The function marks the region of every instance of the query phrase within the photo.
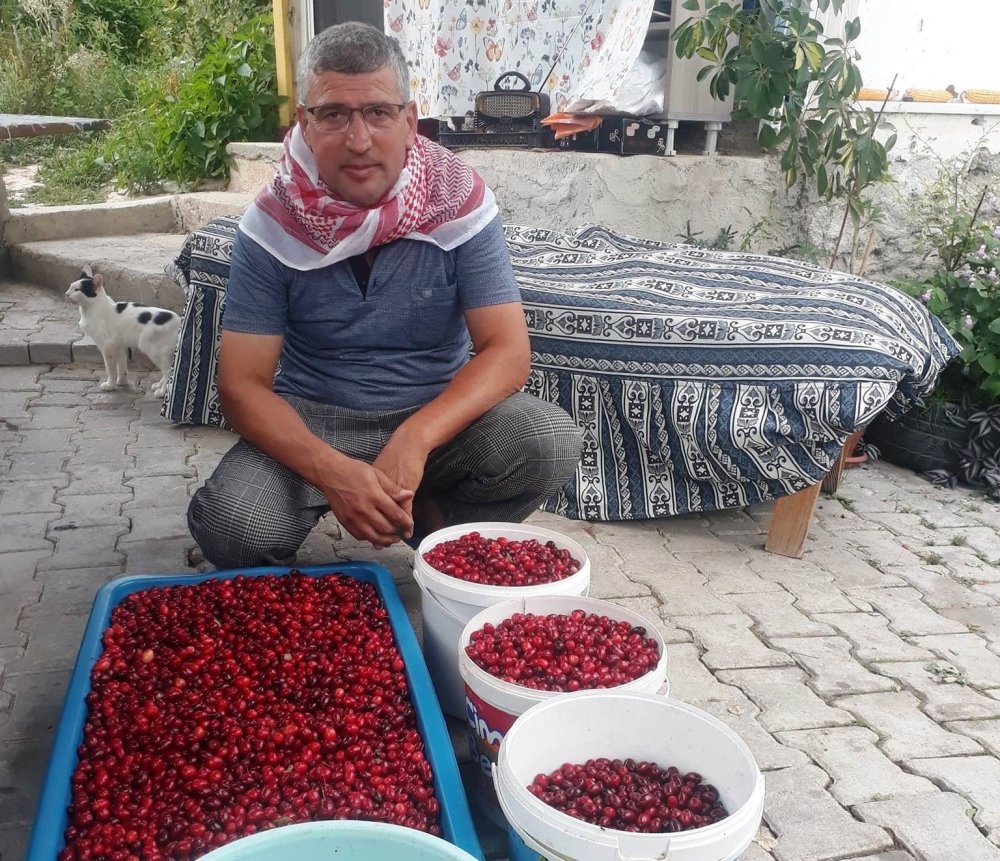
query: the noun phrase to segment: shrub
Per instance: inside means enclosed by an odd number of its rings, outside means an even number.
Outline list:
[[[977,225],[963,236],[949,238],[947,263],[927,278],[899,281],[896,285],[905,292],[922,299],[930,311],[939,317],[960,344],[961,379],[977,401],[988,402],[1000,399],[1000,227]],[[954,387],[957,378],[952,374],[951,381]]]
[[[155,123],[156,150],[159,167],[165,177],[188,184],[205,177],[228,176],[229,162],[225,147],[231,141],[271,139],[277,130],[276,106],[280,101],[275,92],[275,74],[272,24],[269,16],[261,15],[253,18],[231,37],[220,37],[213,42],[203,58],[188,74],[175,76],[175,90],[167,95],[156,112]]]

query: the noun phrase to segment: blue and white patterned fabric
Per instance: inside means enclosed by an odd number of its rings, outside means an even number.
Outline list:
[[[567,410],[585,432],[584,454],[574,479],[545,508],[578,520],[626,520],[738,507],[786,495],[823,480],[849,434],[882,411],[897,416],[932,389],[938,374],[958,348],[942,325],[917,303],[893,289],[857,277],[780,258],[715,251],[635,239],[594,226],[569,234],[514,226],[505,228],[531,336],[533,368],[526,390]],[[189,236],[176,263],[177,276],[189,293],[170,397],[163,414],[175,422],[222,424],[214,383],[219,331],[235,219],[218,219]]]
[[[591,520],[625,520],[738,507],[787,495],[821,481],[833,465],[848,435],[884,410],[891,416],[902,413],[932,388],[940,371],[958,349],[941,323],[917,303],[892,288],[841,273],[784,259],[644,241],[592,226],[572,234],[508,226],[506,233],[531,335],[533,368],[526,390],[567,409],[584,431],[584,454],[575,479],[545,508],[570,517]]]
[[[180,255],[165,269],[185,291],[186,301],[172,375],[171,389],[163,404],[162,415],[174,423],[217,426],[227,428],[219,405],[216,380],[222,316],[225,303],[225,291],[228,285],[232,249],[239,218],[216,218],[203,227],[190,233],[184,241]]]

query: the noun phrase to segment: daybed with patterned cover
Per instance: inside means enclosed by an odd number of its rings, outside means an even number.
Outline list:
[[[532,341],[532,372],[525,390],[565,408],[583,429],[586,446],[575,477],[545,508],[578,520],[628,520],[740,507],[778,498],[767,547],[784,555],[800,555],[820,484],[832,471],[838,476],[846,439],[881,411],[897,416],[930,390],[956,346],[941,324],[918,303],[888,287],[846,274],[780,258],[723,252],[641,240],[592,226],[572,234],[520,227],[505,228]],[[215,387],[218,339],[236,220],[223,217],[188,235],[173,272],[188,294],[171,395],[164,404],[164,415],[174,422],[223,425]]]

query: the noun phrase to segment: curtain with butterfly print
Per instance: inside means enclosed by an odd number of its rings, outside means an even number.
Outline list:
[[[472,110],[477,92],[493,89],[494,82],[503,72],[515,70],[529,78],[533,90],[549,93],[552,111],[582,99],[615,102],[643,45],[654,0],[383,0],[386,31],[399,40],[411,70],[411,93],[421,117],[460,116]]]

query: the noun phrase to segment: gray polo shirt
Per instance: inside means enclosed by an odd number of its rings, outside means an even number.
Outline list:
[[[438,395],[469,358],[470,342],[463,315],[465,310],[520,300],[498,215],[480,234],[452,251],[445,251],[427,242],[403,239],[379,247],[364,293],[348,260],[312,271],[298,271],[284,265],[240,231],[234,246],[222,328],[234,332],[285,336],[274,391],[351,409],[366,410],[394,410],[423,405]]]

